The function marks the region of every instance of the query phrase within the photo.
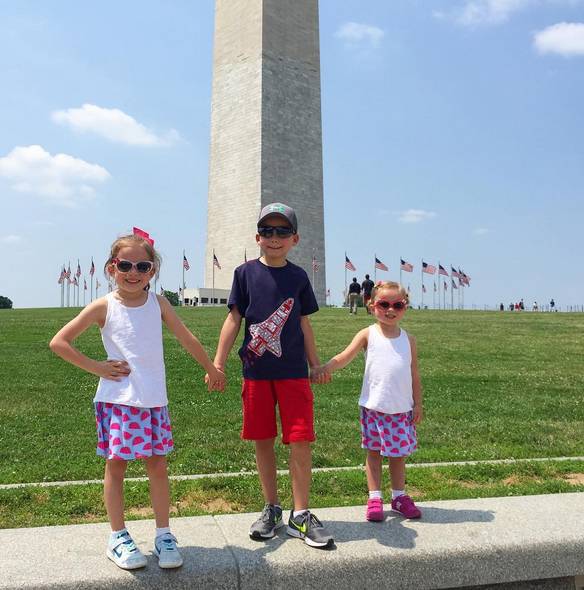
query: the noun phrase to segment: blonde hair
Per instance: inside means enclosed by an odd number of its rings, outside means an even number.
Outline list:
[[[404,286],[397,282],[389,281],[377,281],[374,286],[368,306],[371,307],[374,305],[376,299],[379,292],[386,289],[398,291],[399,294],[405,302],[409,305],[409,295],[407,291]]]
[[[156,277],[158,277],[161,263],[161,257],[150,242],[142,236],[134,234],[129,234],[116,239],[111,246],[109,256],[104,265],[104,273],[109,279],[108,269],[122,248],[137,245],[143,247],[146,252],[149,259],[153,263]]]

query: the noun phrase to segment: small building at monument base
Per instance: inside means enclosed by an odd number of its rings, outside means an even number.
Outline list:
[[[198,306],[221,305],[226,305],[229,296],[230,290],[224,289],[198,288],[186,288],[184,291],[184,306]]]

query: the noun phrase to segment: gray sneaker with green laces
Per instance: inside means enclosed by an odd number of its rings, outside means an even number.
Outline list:
[[[266,504],[259,518],[252,525],[249,532],[250,538],[257,540],[273,538],[276,530],[284,525],[282,517],[282,511],[281,507],[270,504]]]
[[[327,548],[334,545],[334,538],[325,528],[319,519],[308,510],[294,517],[291,510],[287,531],[288,535],[303,539],[306,544],[312,547],[321,548]]]

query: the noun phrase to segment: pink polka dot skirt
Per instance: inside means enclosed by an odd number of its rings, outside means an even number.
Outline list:
[[[393,414],[386,414],[360,406],[360,417],[362,440],[362,448],[373,451],[378,451],[382,456],[391,457],[405,457],[411,455],[417,448],[416,426],[412,423],[412,412]]]
[[[157,455],[166,455],[172,451],[174,445],[169,415],[167,407],[144,408],[101,402],[94,403],[97,431],[97,454],[107,459],[127,460],[142,459]]]

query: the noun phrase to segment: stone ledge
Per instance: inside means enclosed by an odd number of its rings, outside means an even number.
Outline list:
[[[109,529],[108,524],[98,524],[1,530],[0,589],[165,588],[269,589],[311,588],[340,590],[344,588],[460,588],[506,584],[510,587],[575,588],[574,577],[584,575],[584,493],[566,494],[432,502],[420,503],[424,517],[419,521],[407,521],[389,512],[383,523],[368,523],[363,519],[364,507],[319,509],[317,513],[335,535],[336,548],[326,551],[313,549],[286,535],[284,527],[270,542],[255,543],[246,534],[256,514],[225,515],[173,519],[172,527],[179,540],[185,563],[179,570],[161,571],[152,554],[153,521],[132,521],[128,526],[138,544],[150,556],[147,568],[130,573],[120,570],[105,558],[105,545]],[[534,581],[531,585],[521,585],[520,581]]]

